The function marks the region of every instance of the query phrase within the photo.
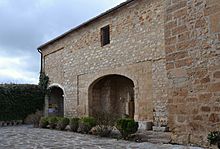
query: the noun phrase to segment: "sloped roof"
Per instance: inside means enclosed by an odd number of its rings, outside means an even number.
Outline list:
[[[38,47],[38,50],[40,50],[50,44],[51,44],[56,41],[75,31],[93,22],[102,17],[119,9],[135,0],[128,0],[118,5],[117,6],[110,9],[103,13],[102,13],[99,15],[83,23],[78,26],[74,27],[76,28],[71,29],[63,34],[49,41]]]

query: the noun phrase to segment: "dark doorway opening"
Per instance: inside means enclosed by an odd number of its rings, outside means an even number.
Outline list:
[[[58,87],[51,87],[50,90],[49,98],[48,107],[48,116],[59,116],[63,117],[64,115],[64,93],[62,89]]]
[[[132,80],[126,77],[119,75],[109,75],[100,78],[90,85],[89,90],[89,112],[90,116],[95,116],[99,113],[101,113],[105,112],[113,115],[118,117],[122,117],[125,116],[133,119],[134,117],[135,110],[134,93],[134,84]]]

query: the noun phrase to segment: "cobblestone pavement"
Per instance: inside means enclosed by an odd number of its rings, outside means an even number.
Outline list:
[[[0,127],[0,149],[62,149],[60,148],[69,149],[202,149],[197,147],[191,147],[172,145],[165,145],[167,144],[162,145],[147,143],[141,143],[129,142],[121,140],[102,138],[96,136],[80,134],[77,133],[60,131],[45,129],[32,128],[31,126],[17,126],[15,127]]]

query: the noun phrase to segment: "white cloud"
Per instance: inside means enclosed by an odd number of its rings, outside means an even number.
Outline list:
[[[38,80],[36,74],[31,72],[21,70],[17,70],[8,68],[6,69],[1,69],[0,72],[0,78],[6,78],[7,79],[2,80],[0,79],[0,82],[9,83],[24,83],[37,84],[38,82]],[[8,81],[7,78],[11,78]]]
[[[38,82],[38,74],[34,73],[36,72],[29,71],[29,70],[25,68],[28,67],[28,63],[27,59],[29,58],[25,57],[16,57],[12,58],[6,57],[1,57],[0,55],[0,83],[3,82],[9,83],[13,82],[18,83],[26,83],[37,84]]]
[[[4,69],[6,67],[23,66],[21,65],[25,64],[24,61],[21,60],[24,58],[14,57],[16,58],[2,57],[0,55],[0,62],[1,66],[0,64],[0,69]]]

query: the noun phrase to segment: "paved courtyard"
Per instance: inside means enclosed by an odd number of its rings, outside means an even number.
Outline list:
[[[0,149],[63,149],[61,148],[70,149],[202,149],[197,147],[191,147],[172,145],[165,145],[167,144],[162,145],[147,143],[141,143],[129,142],[121,140],[102,138],[96,136],[80,134],[71,132],[66,132],[53,130],[45,129],[32,128],[31,126],[18,126],[14,127],[0,127]]]

